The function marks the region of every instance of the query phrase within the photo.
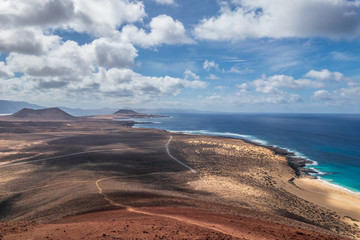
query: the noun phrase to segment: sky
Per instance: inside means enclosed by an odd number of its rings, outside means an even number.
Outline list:
[[[48,107],[59,106],[78,108],[96,108],[109,107],[189,109],[224,112],[360,113],[360,0],[200,0],[145,0],[141,1],[123,0],[0,0],[0,99],[25,101]]]

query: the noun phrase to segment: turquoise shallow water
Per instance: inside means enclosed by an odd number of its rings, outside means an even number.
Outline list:
[[[326,115],[304,114],[188,114],[178,114],[166,113],[172,117],[141,120],[139,121],[151,121],[152,123],[136,125],[142,127],[163,129],[171,131],[222,136],[245,139],[265,145],[272,145],[287,149],[294,152],[298,155],[314,161],[314,165],[308,167],[318,170],[318,176],[322,179],[355,192],[360,192],[360,115],[340,115],[330,114]]]

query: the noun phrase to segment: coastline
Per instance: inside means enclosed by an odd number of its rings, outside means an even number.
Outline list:
[[[318,165],[317,161],[310,159],[294,150],[268,144],[267,140],[259,139],[256,137],[250,135],[246,135],[235,133],[223,132],[225,133],[217,132],[212,132],[205,130],[189,130],[175,131],[166,129],[162,129],[170,132],[177,133],[189,134],[211,136],[216,136],[225,138],[236,139],[240,139],[244,141],[257,146],[264,147],[272,151],[277,155],[284,156],[287,160],[290,167],[294,170],[296,177],[300,177],[304,176],[321,181],[332,186],[349,192],[360,196],[360,191],[357,191],[337,183],[328,181],[325,179],[321,178],[321,171],[313,167]],[[132,119],[132,127],[137,128],[145,128],[157,129],[159,128],[146,127],[141,126],[147,124],[156,124],[153,122],[143,122],[141,121],[137,122],[136,119]],[[324,174],[332,174],[330,172]]]
[[[360,192],[356,192],[342,186],[327,181],[316,175],[321,173],[310,167],[309,166],[317,165],[317,162],[297,155],[295,151],[293,152],[287,149],[276,146],[262,144],[266,141],[256,142],[246,139],[227,136],[222,136],[219,134],[214,135],[208,134],[193,134],[197,131],[172,131],[164,129],[167,131],[180,134],[201,136],[220,137],[224,139],[228,139],[241,140],[249,144],[260,147],[263,147],[272,151],[274,155],[277,155],[285,158],[289,167],[294,171],[295,176],[287,181],[297,189],[292,189],[289,186],[285,187],[286,190],[304,199],[335,211],[339,213],[343,217],[349,217],[351,223],[360,224]],[[359,204],[355,206],[356,210],[350,208],[344,211],[343,207],[338,204],[328,203],[327,199],[323,197],[319,197],[318,195],[329,196],[334,196],[331,198],[340,200],[345,197],[345,202],[355,201]],[[141,122],[137,123],[135,120],[134,125],[138,124],[141,125],[145,123]],[[313,194],[308,195],[304,192],[312,192]],[[231,135],[237,135],[236,133]],[[302,191],[298,191],[299,188]]]
[[[360,232],[354,224],[357,216],[341,217],[348,212],[335,213],[335,208],[320,205],[326,200],[339,198],[350,195],[348,193],[336,196],[330,188],[323,188],[323,194],[318,194],[313,183],[317,181],[313,179],[306,186],[307,177],[299,178],[293,183],[289,183],[289,179],[294,176],[294,170],[289,167],[286,158],[263,146],[258,146],[240,139],[171,133],[163,130],[127,127],[127,124],[114,121],[74,122],[70,125],[60,123],[36,127],[26,134],[9,131],[7,143],[12,146],[11,153],[26,152],[34,156],[19,164],[7,167],[12,171],[2,170],[2,178],[7,179],[1,186],[3,201],[8,201],[12,205],[5,206],[6,214],[2,219],[9,227],[9,232],[0,235],[11,235],[13,227],[20,221],[36,221],[47,225],[37,225],[29,231],[19,230],[19,234],[25,234],[24,238],[38,234],[54,234],[57,228],[51,228],[53,222],[62,219],[67,221],[77,214],[82,225],[75,227],[85,235],[89,230],[87,212],[95,212],[109,216],[104,223],[108,228],[100,228],[95,234],[112,236],[114,227],[113,217],[118,213],[104,210],[120,209],[129,216],[129,221],[146,216],[150,225],[164,228],[158,221],[168,223],[169,217],[175,220],[174,225],[179,224],[179,215],[184,207],[188,209],[184,214],[183,222],[196,220],[197,225],[192,224],[191,234],[195,233],[199,234],[199,227],[222,224],[226,227],[232,226],[230,222],[218,223],[217,213],[234,222],[244,217],[251,217],[246,222],[254,225],[244,225],[241,221],[233,225],[235,230],[242,226],[247,230],[235,235],[245,237],[249,234],[254,237],[246,239],[260,239],[257,234],[265,234],[266,239],[274,239],[273,234],[278,234],[278,239],[345,239],[337,236],[360,237]],[[140,227],[129,228],[129,236],[144,236],[139,234],[160,234],[149,225],[149,229],[140,228],[140,233],[132,232]],[[28,129],[30,123],[5,125],[10,129]],[[202,214],[209,214],[207,218],[197,220],[195,215],[190,214],[200,208]],[[197,171],[194,172],[175,162],[175,158]],[[268,223],[269,229],[257,229],[258,224]],[[65,226],[66,236],[74,231]],[[172,237],[173,228],[163,233]],[[53,132],[53,126],[58,126],[62,130]],[[56,174],[49,173],[49,168],[56,169]],[[6,239],[22,239],[14,235]],[[219,228],[208,230],[219,233]],[[227,229],[225,234],[232,233],[232,229]],[[16,141],[17,148],[10,141]],[[125,227],[128,222],[121,222]],[[296,235],[303,238],[292,238]],[[36,199],[44,199],[41,203]],[[314,203],[317,198],[319,204]]]
[[[328,185],[308,175],[302,175],[297,177],[294,171],[289,165],[283,150],[280,154],[275,154],[274,150],[251,142],[227,137],[174,133],[175,139],[178,139],[176,148],[171,150],[178,156],[199,171],[200,179],[189,183],[191,187],[199,191],[208,192],[235,206],[246,206],[260,211],[278,215],[319,226],[335,232],[356,232],[360,223],[360,197],[347,191]],[[347,224],[347,227],[341,224]]]

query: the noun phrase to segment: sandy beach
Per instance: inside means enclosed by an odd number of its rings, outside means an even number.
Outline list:
[[[161,130],[143,129],[127,127],[116,121],[78,121],[74,122],[52,122],[45,125],[28,122],[19,123],[1,122],[2,138],[0,165],[0,239],[107,239],[127,239],[131,238],[150,239],[336,239],[359,239],[360,196],[307,177],[295,178],[295,173],[284,156],[274,154],[273,150],[236,139],[171,133]]]
[[[285,189],[288,191],[295,194],[300,197],[311,202],[315,203],[319,205],[333,210],[346,219],[351,220],[355,223],[359,224],[360,214],[360,197],[358,194],[330,185],[324,181],[303,177],[305,178],[296,179],[294,182],[297,187],[296,188],[289,186]]]

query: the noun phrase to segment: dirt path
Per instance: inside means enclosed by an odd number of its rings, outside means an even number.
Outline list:
[[[235,229],[218,224],[209,223],[201,221],[196,220],[182,216],[171,215],[165,214],[155,213],[138,209],[133,208],[133,207],[118,203],[117,203],[110,198],[104,192],[100,185],[100,182],[116,178],[117,177],[108,177],[110,178],[106,178],[98,179],[95,183],[98,189],[98,193],[104,197],[104,199],[114,206],[123,208],[129,212],[145,215],[150,216],[164,218],[168,218],[188,224],[193,225],[211,230],[225,234],[234,237],[244,239],[248,239],[243,237],[244,233],[243,232],[239,233],[235,230]]]
[[[170,138],[166,145],[166,150],[168,155],[174,160],[188,169],[192,171],[191,172],[196,173],[198,172],[194,169],[185,164],[176,158],[170,153],[169,149],[169,145],[172,140],[173,137],[171,135]]]
[[[192,219],[182,216],[163,214],[146,211],[140,209],[136,209],[126,205],[118,203],[111,199],[103,190],[100,185],[101,182],[108,180],[114,179],[119,177],[110,177],[98,179],[95,183],[99,194],[103,196],[104,199],[114,206],[123,208],[128,211],[134,213],[163,218],[168,218],[188,224],[194,225],[200,227],[219,232],[234,237],[243,239],[244,234],[243,232],[239,233],[234,229],[232,228],[217,224],[209,223]],[[188,169],[193,173],[197,173],[197,171],[182,162],[170,154],[169,145],[173,137],[171,135],[170,138],[166,145],[166,150],[169,156],[174,160]]]

